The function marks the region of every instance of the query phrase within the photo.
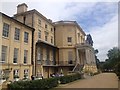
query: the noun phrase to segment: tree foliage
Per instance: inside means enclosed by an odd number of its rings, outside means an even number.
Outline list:
[[[106,70],[104,69],[109,70],[113,70],[118,73],[120,73],[120,49],[117,47],[113,47],[113,48],[109,50],[107,56],[108,56],[108,60],[107,58],[105,62],[103,65],[103,69]]]

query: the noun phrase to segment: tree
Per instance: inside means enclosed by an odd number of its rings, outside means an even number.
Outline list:
[[[109,50],[107,56],[108,56],[108,60],[107,58],[103,66],[103,68],[109,70],[111,69],[116,71],[116,70],[119,66],[118,62],[119,64],[120,62],[120,49],[117,47],[113,47],[113,48]]]
[[[98,69],[100,69],[100,62],[98,58],[97,59],[97,55],[99,52],[97,48],[96,50],[94,50],[96,63]]]

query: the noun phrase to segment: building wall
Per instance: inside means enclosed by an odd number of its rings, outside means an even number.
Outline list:
[[[24,71],[22,70],[27,69],[29,70],[29,79],[32,74],[32,70],[31,59],[31,55],[32,39],[32,31],[31,29],[26,27],[23,25],[19,24],[8,18],[3,17],[2,19],[2,23],[6,23],[10,25],[9,32],[9,37],[7,38],[3,36],[2,37],[2,45],[7,46],[7,54],[6,61],[3,65],[2,63],[2,67],[3,69],[10,68],[13,70],[10,72],[10,80],[14,79],[13,78],[13,71],[15,69],[19,69],[19,74],[20,78],[23,78],[24,77],[23,73],[24,75]],[[17,64],[13,64],[14,52],[14,48],[18,48],[19,49],[18,52],[18,62]],[[20,40],[18,41],[14,40],[15,27],[19,28],[20,30]],[[23,63],[24,57],[24,50],[28,50],[27,60],[27,64],[25,64]],[[28,32],[29,34],[28,43],[24,43],[24,32]],[[3,26],[2,27],[3,29]]]
[[[2,15],[0,13],[0,33],[1,31],[0,36],[0,61],[1,59],[1,50],[2,46],[1,48],[2,44],[2,24],[3,26],[2,21]],[[0,69],[2,69],[2,65],[0,65]]]
[[[69,56],[68,58],[68,54],[71,50],[72,54],[73,63],[75,60],[76,62],[76,49],[75,45],[81,43],[85,42],[85,36],[81,31],[74,23],[73,21],[71,25],[71,23],[66,24],[66,22],[65,24],[63,20],[63,23],[61,23],[55,24],[55,44],[58,46],[59,50],[59,59],[60,63],[62,61],[66,61],[67,63]],[[70,41],[69,43],[67,39],[68,37],[72,37],[72,41],[70,44]],[[79,32],[79,37],[78,35]]]
[[[40,40],[52,45],[54,45],[54,27],[51,23],[53,22],[49,23],[47,19],[48,18],[44,19],[44,16],[39,15],[38,12],[34,11],[33,13],[32,11],[28,13],[27,12],[23,14],[23,12],[20,16],[20,14],[17,16],[15,16],[16,19],[24,23],[24,18],[23,20],[24,16],[26,19],[25,20],[25,24],[34,28],[35,29],[34,36],[34,40],[33,51],[34,49],[33,54],[33,58],[34,64],[35,66],[35,61],[37,57],[36,52],[36,44],[38,40]],[[46,49],[48,48],[44,49],[43,50],[43,60],[46,59]],[[39,31],[41,31],[41,36],[39,39]],[[45,40],[45,36],[47,33],[47,41]],[[53,40],[52,44],[51,42],[51,36]],[[45,27],[45,23],[47,26],[47,30]],[[53,49],[50,49],[50,53],[51,51]],[[35,67],[34,66],[34,70],[35,72]],[[34,72],[33,72],[34,75],[36,73]],[[52,27],[52,31],[51,29]]]

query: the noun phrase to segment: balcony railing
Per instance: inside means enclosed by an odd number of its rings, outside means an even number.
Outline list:
[[[88,47],[92,48],[92,46],[87,43],[78,43],[77,42],[76,47],[82,47],[80,48],[84,47]]]
[[[47,60],[37,60],[37,64],[46,65],[56,65],[55,61]]]
[[[57,65],[68,66],[74,66],[75,65],[75,61],[71,61],[73,60],[69,61],[59,61],[59,64]]]

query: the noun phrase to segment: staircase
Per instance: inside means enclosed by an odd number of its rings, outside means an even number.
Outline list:
[[[75,64],[77,65],[73,68],[72,72],[81,72],[84,66],[85,65]]]

